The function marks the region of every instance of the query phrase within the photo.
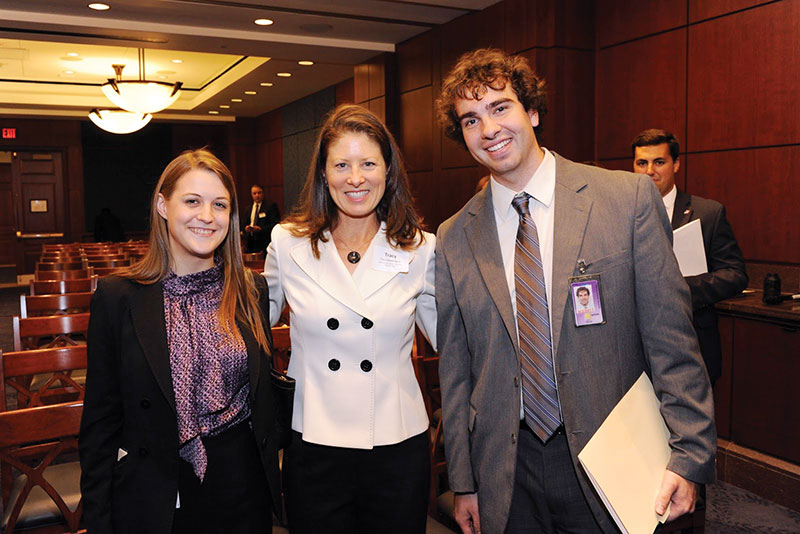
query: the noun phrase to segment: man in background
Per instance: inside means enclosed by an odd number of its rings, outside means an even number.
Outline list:
[[[692,293],[693,321],[703,358],[712,384],[720,377],[722,368],[721,346],[717,315],[714,306],[716,302],[735,296],[747,287],[748,279],[741,251],[734,236],[732,229],[726,218],[724,206],[716,201],[691,195],[678,189],[675,184],[675,176],[680,169],[679,144],[673,133],[660,129],[649,129],[640,133],[632,143],[634,172],[649,175],[658,188],[673,230],[699,218],[701,226],[708,273],[684,277]]]
[[[265,252],[270,240],[272,228],[280,222],[280,215],[276,203],[271,203],[266,207],[264,206],[263,189],[260,185],[256,184],[251,187],[251,195],[253,202],[249,209],[241,213],[242,232],[244,239],[244,252],[249,253]]]

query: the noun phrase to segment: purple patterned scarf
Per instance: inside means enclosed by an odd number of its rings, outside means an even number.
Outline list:
[[[235,326],[232,339],[225,336],[220,329],[218,313],[223,292],[223,265],[219,259],[215,259],[215,266],[208,270],[179,277],[172,272],[163,280],[165,317],[172,378],[176,404],[181,458],[192,464],[194,472],[202,482],[207,468],[207,455],[201,437],[219,434],[251,417],[247,400],[250,391],[247,352],[241,334]]]

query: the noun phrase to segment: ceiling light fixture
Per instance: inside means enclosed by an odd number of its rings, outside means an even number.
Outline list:
[[[209,110],[208,113],[214,115],[218,115],[220,112],[216,110]]]
[[[292,76],[292,74],[288,72],[278,72],[276,75],[279,77],[285,77],[287,78]]]
[[[111,133],[118,134],[128,134],[139,130],[149,123],[152,118],[151,114],[136,113],[118,109],[93,109],[89,114],[90,120],[100,128]]]
[[[145,79],[145,64],[144,49],[139,49],[139,80],[122,80],[121,76],[124,65],[112,65],[116,74],[116,78],[108,80],[101,88],[106,97],[119,107],[125,110],[145,114],[158,112],[172,105],[179,98],[182,82],[171,83],[158,81],[149,81]]]
[[[178,64],[179,64],[183,63],[183,60],[179,59],[174,59],[170,61],[173,63]]]
[[[229,109],[230,107],[230,105],[225,104],[218,106],[223,109]]]
[[[255,91],[245,91],[244,94],[249,95],[255,95],[258,93]]]
[[[101,3],[91,3],[87,6],[91,9],[101,11],[109,10],[110,8],[111,7],[107,4]]]
[[[262,82],[261,81],[260,86],[265,87],[272,87],[274,84],[270,82]]]
[[[274,22],[273,20],[266,18],[258,18],[260,19],[255,19],[254,22],[256,25],[263,26],[268,26],[273,24]]]
[[[309,60],[300,60],[302,61],[298,61],[298,65],[305,66],[310,66],[314,65],[314,62]]]
[[[230,102],[239,103],[244,101],[240,98],[232,98]]]
[[[70,57],[78,57],[79,55],[79,53],[73,52],[68,52],[66,55]]]

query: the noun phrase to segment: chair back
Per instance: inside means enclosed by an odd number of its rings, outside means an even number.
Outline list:
[[[95,274],[93,267],[90,266],[86,268],[74,270],[62,270],[44,271],[36,270],[34,280],[68,280],[84,278],[89,278]]]
[[[25,295],[20,295],[20,317],[24,318],[36,316],[54,315],[58,315],[89,312],[90,304],[92,296],[92,292],[87,292],[46,295],[35,296]]]
[[[290,330],[289,326],[284,325],[271,328],[273,343],[273,350],[272,357],[274,369],[285,373],[288,368],[288,364],[291,352]]]
[[[82,278],[70,280],[32,280],[30,283],[30,295],[48,295],[90,292],[96,291],[98,276],[93,276],[89,278]]]
[[[83,399],[85,391],[85,380],[72,375],[72,371],[86,370],[87,364],[87,349],[85,345],[4,353],[0,350],[0,411],[32,407],[61,402],[72,402]],[[16,407],[8,404],[10,391],[16,392]],[[35,383],[31,377],[47,374],[44,382]]]
[[[84,342],[89,322],[89,313],[79,313],[77,314],[23,318],[17,316],[13,317],[14,350],[16,351],[63,346],[74,346]]]
[[[0,530],[7,534],[24,530],[62,525],[60,532],[66,527],[69,532],[77,532],[82,512],[82,501],[80,493],[80,468],[77,461],[55,463],[67,453],[73,454],[76,449],[83,404],[79,402],[37,407],[0,413],[0,462],[18,470],[19,474],[13,482],[4,511]]]
[[[36,265],[36,271],[51,271],[74,270],[79,270],[84,269],[88,266],[82,261],[72,261],[68,262],[38,262]]]
[[[130,265],[130,259],[114,259],[110,260],[102,259],[100,260],[89,260],[88,262],[92,267],[97,268],[108,268],[113,267],[117,268],[122,267],[126,267]]]

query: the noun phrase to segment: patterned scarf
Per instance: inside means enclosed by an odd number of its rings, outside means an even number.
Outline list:
[[[248,360],[246,348],[241,334],[234,325],[233,336],[229,338],[222,333],[218,315],[223,289],[223,266],[219,258],[215,258],[215,266],[208,270],[179,277],[172,272],[163,280],[165,317],[172,378],[176,404],[181,458],[192,464],[194,471],[202,483],[207,467],[207,454],[201,438],[218,434],[250,418]]]

